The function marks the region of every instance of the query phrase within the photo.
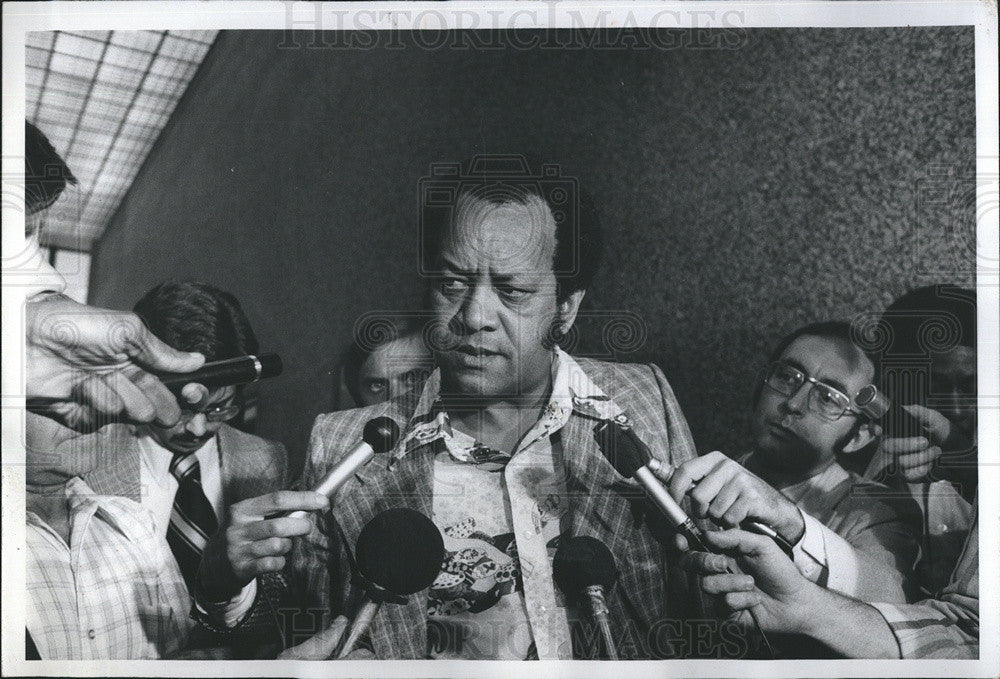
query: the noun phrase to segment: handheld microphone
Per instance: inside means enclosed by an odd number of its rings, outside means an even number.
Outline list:
[[[638,481],[649,496],[678,532],[684,536],[690,548],[711,553],[716,553],[704,541],[702,531],[686,514],[653,472],[663,466],[662,462],[653,458],[648,448],[631,429],[612,421],[604,420],[594,430],[601,450],[621,475]],[[793,561],[792,547],[770,527],[755,521],[743,521],[741,528],[771,537]],[[768,653],[773,659],[774,651],[753,610],[748,611]],[[733,569],[727,569],[731,574]]]
[[[199,383],[210,389],[250,383],[280,375],[284,367],[279,356],[273,352],[259,356],[249,355],[207,363],[197,370],[188,373],[158,372],[154,373],[164,385],[176,393],[180,392],[184,385],[191,383]]]
[[[386,453],[395,446],[400,434],[399,428],[395,421],[388,417],[382,416],[371,420],[365,425],[362,436],[362,440],[313,487],[314,492],[326,495],[330,498],[362,467],[369,463],[376,454]],[[304,510],[296,510],[285,515],[296,518],[303,518],[309,513]]]
[[[355,551],[355,561],[358,573],[365,588],[365,595],[337,657],[344,658],[354,649],[362,635],[368,630],[382,603],[386,601],[398,603],[405,601],[405,597],[429,587],[439,574],[444,556],[443,538],[434,523],[422,513],[406,508],[394,508],[379,513],[366,524],[359,535]]]
[[[592,614],[599,627],[609,660],[618,660],[618,654],[611,635],[608,609],[604,593],[613,587],[618,577],[618,572],[614,558],[609,549],[601,540],[588,536],[579,536],[561,540],[553,561],[553,579],[567,598],[578,599],[585,593],[589,601]]]

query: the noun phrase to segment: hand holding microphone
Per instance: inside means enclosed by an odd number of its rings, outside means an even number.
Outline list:
[[[567,598],[571,600],[580,600],[585,598],[588,602],[591,613],[600,630],[608,659],[618,661],[618,655],[611,633],[608,608],[605,597],[617,580],[618,570],[613,556],[607,546],[598,539],[587,536],[580,536],[561,540],[553,561],[553,579]]]
[[[387,416],[370,420],[365,426],[362,441],[337,464],[309,491],[284,490],[241,501],[231,506],[226,524],[210,538],[203,552],[200,573],[202,592],[210,601],[225,601],[233,596],[258,575],[282,570],[285,565],[285,555],[292,549],[292,538],[308,535],[313,525],[307,518],[309,512],[323,510],[329,507],[330,499],[346,481],[377,454],[392,450],[399,436],[399,426]]]

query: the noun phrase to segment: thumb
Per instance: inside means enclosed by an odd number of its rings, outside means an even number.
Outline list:
[[[202,354],[195,352],[185,352],[174,349],[153,335],[142,323],[140,328],[126,347],[125,352],[133,361],[148,369],[157,371],[186,373],[197,369],[204,364],[205,358]]]
[[[710,547],[727,552],[749,557],[763,555],[770,548],[779,549],[771,539],[739,529],[728,529],[719,531],[705,531],[704,538]]]

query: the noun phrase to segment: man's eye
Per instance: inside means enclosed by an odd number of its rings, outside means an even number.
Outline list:
[[[372,380],[367,385],[369,391],[375,394],[380,394],[386,391],[388,385],[386,380]]]
[[[467,288],[467,284],[463,280],[456,278],[444,278],[439,282],[439,287],[442,292],[446,294],[452,294],[464,291]]]
[[[817,385],[817,391],[821,401],[825,404],[838,404],[840,400],[837,393],[827,388],[823,388]]]
[[[528,297],[533,291],[523,288],[519,288],[511,286],[499,286],[498,291],[505,297],[509,299],[516,300],[522,299]]]

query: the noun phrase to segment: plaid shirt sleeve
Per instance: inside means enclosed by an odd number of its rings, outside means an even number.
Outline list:
[[[971,529],[963,551],[948,585],[937,598],[907,605],[872,604],[884,617],[898,642],[902,658],[979,658],[978,537],[978,521]]]
[[[285,573],[289,589],[289,605],[281,610],[287,646],[294,646],[304,641],[329,625],[334,617],[341,612],[342,598],[335,593],[347,585],[338,575],[348,568],[335,523],[330,512],[312,512],[307,517],[312,524],[310,532],[302,538],[295,540]],[[296,484],[298,488],[312,488],[337,460],[328,456],[326,441],[335,441],[338,431],[330,431],[324,415],[317,418],[312,432],[307,459],[300,481]]]

